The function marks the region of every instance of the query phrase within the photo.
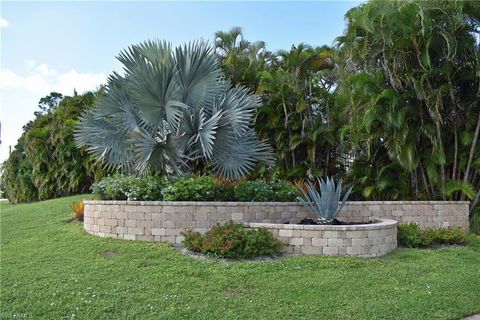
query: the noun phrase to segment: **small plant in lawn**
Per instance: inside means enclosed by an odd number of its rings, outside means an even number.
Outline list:
[[[81,200],[77,202],[73,202],[71,205],[72,210],[74,211],[75,217],[77,220],[82,221],[84,220],[84,204],[83,200]]]
[[[236,259],[249,258],[272,255],[277,254],[282,246],[281,242],[277,239],[265,228],[255,229],[247,229],[241,224],[236,224],[231,221],[223,225],[218,225],[214,226],[204,235],[188,229],[181,233],[184,237],[183,243],[187,249],[193,251],[224,258]]]
[[[322,224],[328,224],[333,222],[336,218],[338,214],[342,209],[352,189],[352,186],[346,191],[340,204],[340,202],[342,187],[342,180],[340,180],[336,186],[334,179],[327,176],[326,182],[321,178],[317,178],[318,190],[317,189],[312,181],[307,181],[307,190],[302,189],[303,197],[298,197],[296,201],[305,206],[311,208],[316,217],[318,222]]]

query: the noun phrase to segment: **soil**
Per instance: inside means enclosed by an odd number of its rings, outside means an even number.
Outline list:
[[[241,262],[260,262],[273,261],[281,259],[288,257],[296,256],[300,254],[286,253],[279,253],[278,255],[270,256],[262,256],[249,259],[239,259],[237,260],[208,256],[204,254],[196,252],[193,252],[181,246],[174,246],[178,251],[186,255],[195,259],[203,260],[207,260],[220,262],[226,264],[233,264]]]
[[[119,254],[115,251],[107,251],[103,253],[103,256],[106,258],[111,258],[116,256]]]
[[[69,224],[78,224],[83,222],[75,218],[72,219],[66,222]]]
[[[375,221],[361,222],[346,222],[339,220],[335,219],[330,223],[326,223],[323,225],[357,225],[370,224],[375,223]],[[300,224],[303,225],[320,225],[322,224],[318,223],[312,219],[307,218],[302,220],[301,220]]]

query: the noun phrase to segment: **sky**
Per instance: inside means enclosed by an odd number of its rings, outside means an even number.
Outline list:
[[[336,37],[342,34],[345,27],[344,14],[351,8],[359,5],[361,1],[274,2],[114,2],[110,1],[80,2],[30,2],[0,1],[0,114],[1,128],[0,163],[8,158],[9,146],[13,148],[22,133],[22,126],[34,118],[33,112],[38,110],[38,100],[53,91],[72,96],[74,89],[79,93],[98,88],[113,70],[122,70],[115,58],[122,49],[147,39],[165,39],[175,45],[198,39],[213,41],[215,31],[227,31],[234,26],[242,27],[246,39],[250,41],[266,41],[268,50],[273,51],[290,48],[293,44],[306,43],[315,46],[332,45]]]

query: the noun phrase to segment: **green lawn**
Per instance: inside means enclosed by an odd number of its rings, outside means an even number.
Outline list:
[[[480,311],[480,237],[473,237],[469,247],[434,250],[400,249],[384,258],[376,259],[341,258],[316,256],[284,258],[273,262],[247,262],[228,264],[217,261],[196,260],[183,255],[170,246],[162,243],[133,242],[100,238],[85,234],[80,224],[67,224],[72,215],[68,204],[84,197],[79,196],[23,205],[1,204],[1,295],[0,318],[93,319],[323,319],[454,319]]]

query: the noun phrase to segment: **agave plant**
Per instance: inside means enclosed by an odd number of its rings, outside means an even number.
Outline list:
[[[327,176],[326,182],[321,178],[317,178],[318,188],[318,191],[313,182],[308,181],[306,187],[306,191],[302,189],[303,197],[298,197],[297,201],[301,204],[312,209],[319,223],[326,224],[331,223],[342,209],[352,189],[352,186],[346,191],[341,202],[340,202],[342,186],[342,182],[341,178],[336,186],[334,179]]]
[[[87,146],[90,152],[108,167],[130,172],[158,172],[170,174],[187,171],[193,163],[208,166],[218,175],[230,179],[236,179],[248,174],[258,162],[269,165],[273,164],[273,153],[271,147],[263,141],[259,141],[256,134],[250,127],[253,114],[262,100],[243,86],[232,86],[225,78],[217,62],[213,49],[205,41],[195,42],[172,49],[171,43],[156,41],[147,41],[130,47],[119,54],[118,59],[123,65],[124,76],[115,72],[109,76],[104,95],[100,97],[95,107],[82,115],[75,136],[78,147]]]

